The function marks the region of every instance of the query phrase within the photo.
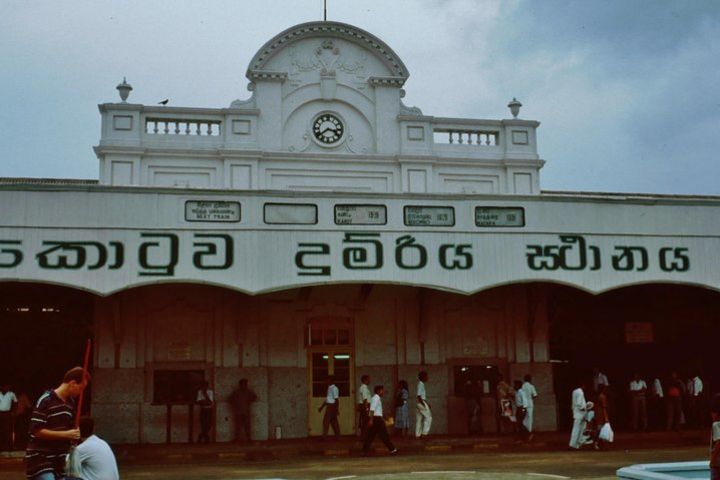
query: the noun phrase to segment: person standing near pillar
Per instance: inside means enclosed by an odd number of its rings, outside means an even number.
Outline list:
[[[689,379],[688,382],[688,415],[687,422],[692,425],[699,426],[703,423],[701,418],[702,404],[701,400],[704,386],[702,380],[697,373]]]
[[[432,422],[431,406],[426,401],[427,394],[425,385],[428,380],[428,375],[426,371],[421,371],[418,375],[418,381],[416,393],[416,411],[415,434],[416,438],[426,437],[429,433]]]
[[[682,403],[683,385],[676,372],[672,372],[671,377],[668,383],[666,391],[666,430],[670,431],[671,430],[678,431],[680,427],[680,423],[682,415]]]
[[[201,431],[198,438],[198,443],[210,443],[210,438],[209,433],[212,428],[213,413],[215,404],[214,393],[209,387],[209,383],[207,381],[203,381],[196,397],[196,404],[200,406],[200,419]]]
[[[650,423],[652,428],[657,428],[662,429],[664,414],[664,392],[662,382],[659,376],[656,375],[653,380],[649,392],[649,403]]]
[[[0,451],[9,451],[12,447],[12,440],[13,412],[18,402],[17,397],[8,384],[2,384],[0,387]]]
[[[358,434],[364,439],[367,433],[369,417],[369,410],[371,398],[371,395],[369,387],[370,377],[369,375],[361,375],[361,384],[358,390],[357,398],[358,420]]]
[[[593,389],[595,393],[599,392],[600,385],[604,385],[605,387],[609,387],[609,383],[607,375],[601,371],[599,367],[593,368]]]
[[[533,437],[534,411],[534,400],[539,396],[532,382],[532,377],[530,374],[526,374],[524,378],[524,382],[522,386],[525,396],[526,405],[525,407],[526,411],[523,423],[528,433],[527,441],[531,441]]]
[[[337,439],[340,435],[340,429],[338,421],[339,409],[339,389],[335,384],[333,376],[329,376],[327,380],[328,386],[326,399],[318,410],[319,413],[325,407],[325,411],[323,419],[323,429],[322,438],[326,439],[329,427],[332,427],[334,434]]]
[[[388,434],[383,414],[382,397],[384,393],[384,388],[381,384],[374,387],[375,394],[372,397],[369,409],[369,426],[367,434],[364,439],[363,448],[363,452],[367,455],[370,450],[370,446],[376,435],[378,435],[387,448],[390,454],[396,454],[397,450],[391,441]]]
[[[647,386],[645,381],[641,379],[639,373],[635,373],[633,379],[630,383],[629,387],[631,399],[632,425],[634,430],[647,430],[647,409],[646,398]]]
[[[235,415],[235,442],[246,441],[250,441],[251,437],[251,404],[257,400],[257,396],[248,386],[248,380],[244,378],[238,381],[238,388],[232,393],[231,400]]]

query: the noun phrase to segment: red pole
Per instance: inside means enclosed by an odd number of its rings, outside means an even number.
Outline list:
[[[90,351],[91,349],[91,340],[89,337],[87,340],[84,357],[83,366],[84,372],[87,373],[88,371]],[[79,428],[80,418],[81,414],[84,395],[84,387],[80,394],[78,403],[76,416],[75,421],[75,428]]]

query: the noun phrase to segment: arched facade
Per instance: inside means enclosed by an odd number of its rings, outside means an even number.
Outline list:
[[[632,323],[648,324],[643,315],[655,295],[679,299],[665,311],[692,311],[700,332],[713,332],[720,279],[720,198],[540,191],[537,121],[518,119],[519,102],[510,102],[512,118],[495,120],[435,117],[402,103],[408,71],[396,54],[379,39],[357,28],[334,22],[312,22],[287,29],[263,45],[247,67],[250,97],[223,108],[158,107],[122,102],[101,104],[102,136],[95,149],[100,163],[99,182],[0,179],[0,225],[0,288],[8,292],[36,292],[31,309],[39,309],[66,286],[84,292],[67,297],[86,307],[82,325],[91,324],[94,341],[92,409],[106,438],[118,442],[186,441],[191,432],[192,390],[203,378],[218,392],[215,439],[224,442],[234,435],[228,396],[239,378],[247,377],[260,398],[253,408],[255,437],[272,438],[279,426],[285,438],[318,434],[317,408],[327,374],[339,375],[344,402],[351,403],[361,373],[389,386],[404,378],[413,385],[419,369],[430,372],[429,397],[435,409],[434,433],[461,433],[466,430],[461,384],[470,379],[482,390],[484,432],[498,429],[494,386],[499,374],[513,380],[532,373],[539,391],[535,427],[548,431],[562,424],[567,375],[585,374],[586,359],[562,357],[578,337],[562,333],[593,331],[603,319],[582,312],[624,311],[605,333]],[[351,416],[342,419],[344,432],[355,429]],[[687,301],[700,295],[705,309]],[[130,85],[118,85],[122,96]]]

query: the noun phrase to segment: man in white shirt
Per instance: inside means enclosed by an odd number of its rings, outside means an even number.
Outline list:
[[[687,420],[694,425],[699,425],[702,423],[700,414],[701,400],[704,384],[697,374],[687,380],[687,412],[688,416]]]
[[[369,428],[367,434],[364,439],[363,448],[363,452],[367,455],[370,450],[370,446],[376,435],[380,436],[382,441],[388,449],[391,455],[397,453],[396,448],[390,440],[385,423],[383,412],[382,397],[384,393],[384,388],[381,384],[374,388],[375,393],[371,399],[369,410]]]
[[[526,414],[523,423],[528,433],[528,441],[532,440],[533,423],[534,419],[533,415],[534,411],[534,399],[537,398],[538,394],[532,382],[532,375],[526,374],[524,378],[524,382],[522,388],[525,395],[526,409]]]
[[[338,421],[339,409],[339,388],[335,385],[333,376],[329,376],[327,382],[328,382],[328,386],[326,398],[322,406],[317,410],[320,411],[325,407],[325,411],[323,419],[323,431],[322,438],[326,440],[329,427],[331,426],[336,437],[340,437],[340,429]]]
[[[69,462],[71,472],[76,476],[84,480],[119,480],[119,474],[115,457],[109,445],[103,440],[93,434],[94,430],[94,422],[92,418],[88,417],[84,417],[80,419],[80,433],[82,441],[71,454]]]
[[[607,375],[603,373],[600,369],[596,367],[593,371],[593,387],[595,392],[598,392],[600,385],[604,385],[609,388],[609,383]]]
[[[515,390],[515,417],[518,426],[519,440],[520,442],[527,441],[529,432],[527,432],[524,422],[527,410],[526,409],[527,402],[526,395],[522,388],[522,381],[516,380],[513,385]]]
[[[655,377],[651,385],[649,401],[650,421],[651,425],[656,428],[662,428],[664,420],[664,392],[662,383],[659,377]]]
[[[0,451],[7,451],[11,450],[12,444],[11,439],[12,413],[18,402],[17,397],[8,384],[2,384],[0,387]]]
[[[572,393],[571,407],[573,418],[573,426],[569,443],[570,448],[576,449],[580,449],[584,442],[583,440],[586,423],[587,403],[585,398],[583,389],[581,384],[578,384],[576,389]]]
[[[639,374],[635,373],[629,387],[631,397],[632,415],[632,421],[633,429],[637,431],[638,429],[647,430],[647,416],[646,399],[647,385],[644,380],[642,380]]]
[[[369,387],[370,377],[369,375],[362,375],[361,380],[361,384],[358,390],[357,399],[359,419],[358,422],[358,434],[363,438],[365,438],[368,429],[369,415],[369,411],[371,396]]]
[[[427,396],[425,384],[428,380],[428,375],[426,371],[421,371],[418,375],[419,380],[417,385],[416,408],[415,437],[418,438],[428,435],[432,421],[432,417],[430,405],[426,401]]]

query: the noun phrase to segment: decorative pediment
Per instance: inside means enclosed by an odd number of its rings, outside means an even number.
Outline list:
[[[351,58],[345,57],[329,36],[354,43],[366,51],[372,53],[388,70],[387,78],[393,78],[402,85],[409,75],[406,67],[394,51],[381,40],[368,32],[348,24],[336,22],[310,22],[292,27],[279,34],[263,45],[250,62],[246,75],[251,80],[257,79],[258,72],[268,71],[268,62],[281,51],[300,40],[318,37],[326,38],[315,49],[312,55],[293,58],[294,66],[299,69],[307,71],[318,70],[324,75],[332,75],[338,71],[350,74],[360,73],[365,65],[364,59],[355,57]]]

